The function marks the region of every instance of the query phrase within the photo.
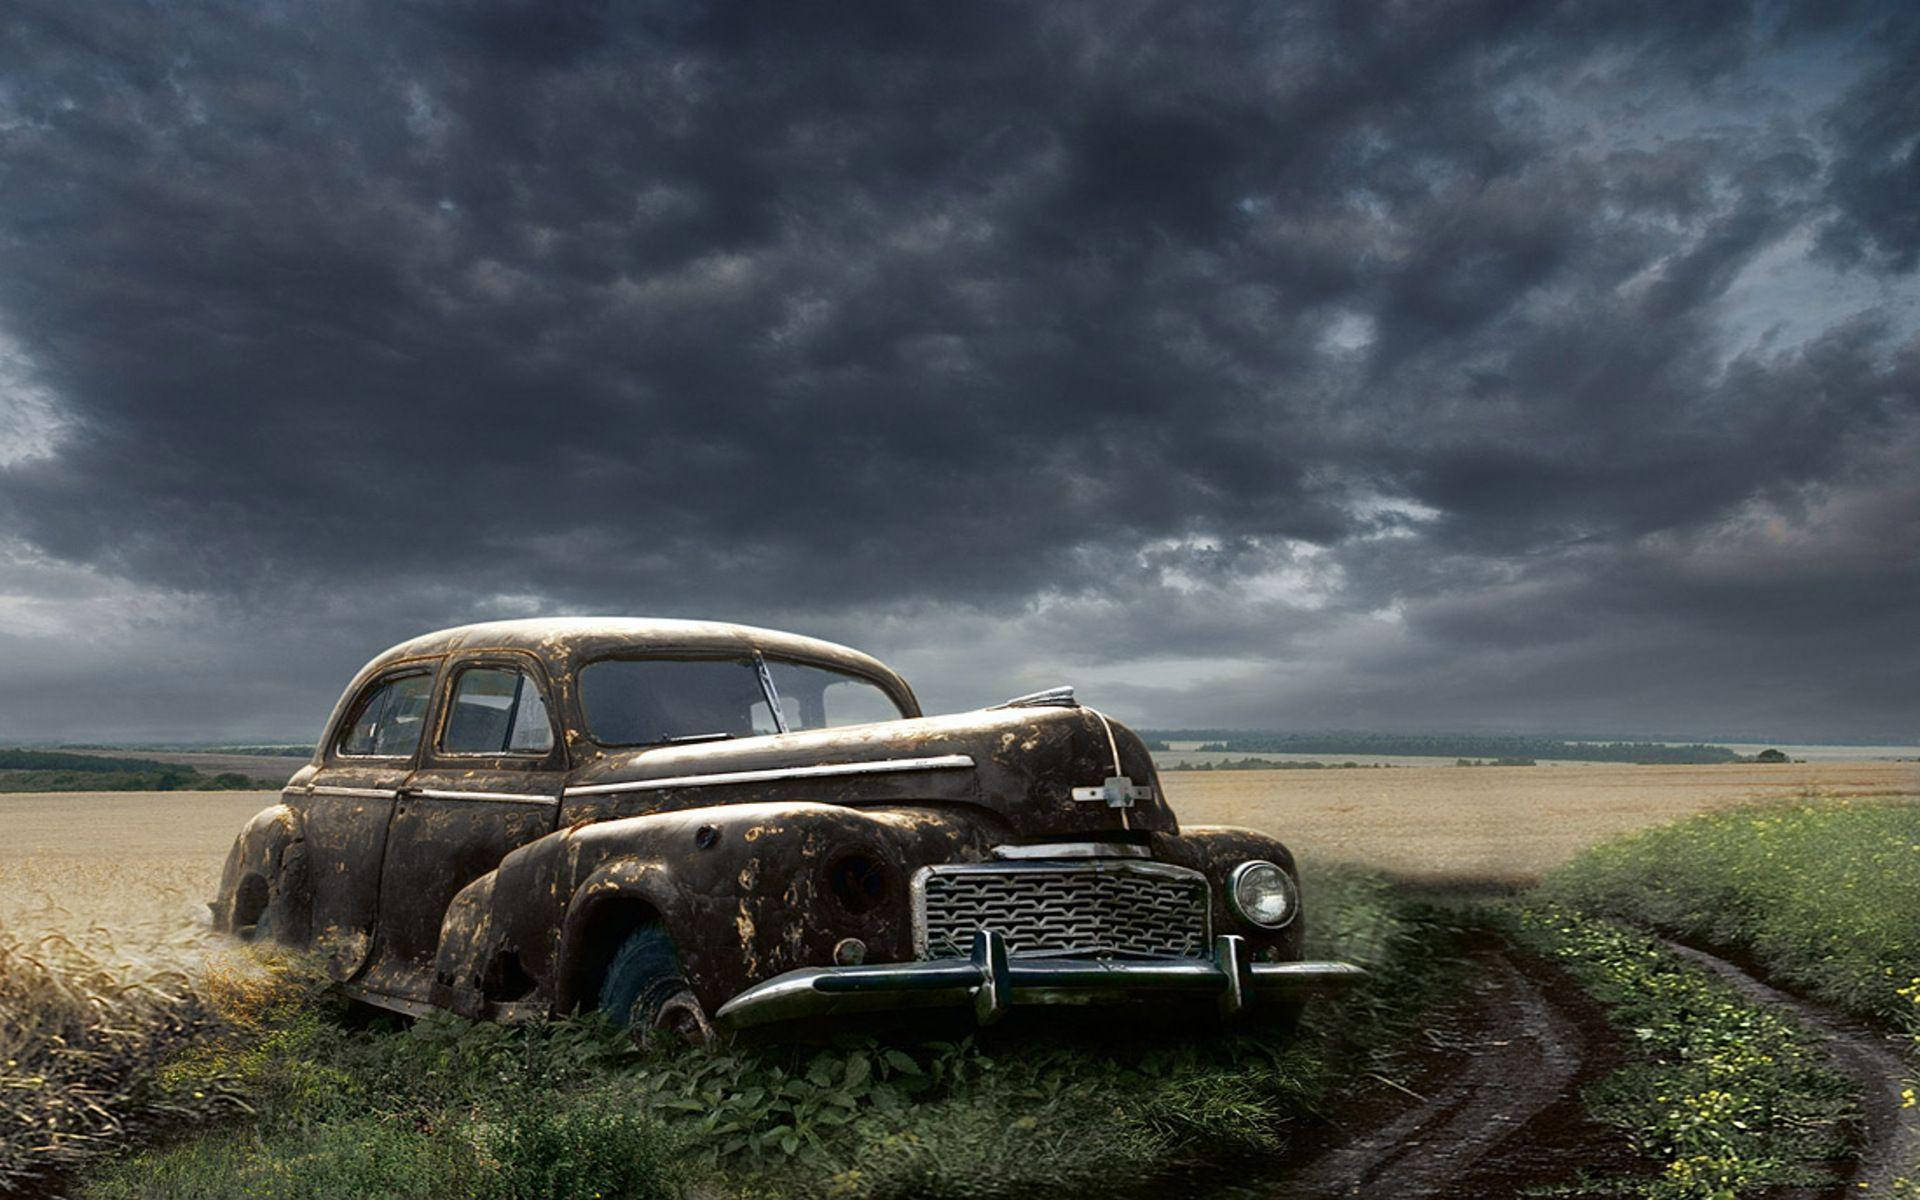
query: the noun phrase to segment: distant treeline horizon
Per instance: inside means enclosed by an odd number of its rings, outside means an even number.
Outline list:
[[[192,766],[147,759],[28,749],[0,749],[0,793],[143,791],[187,791],[254,790],[263,787],[262,782],[236,772],[205,773]]]
[[[1288,734],[1219,730],[1142,731],[1152,747],[1166,751],[1170,742],[1200,742],[1196,752],[1221,752],[1242,754],[1277,753],[1328,755],[1362,755],[1475,759],[1519,759],[1666,764],[1708,764],[1740,761],[1743,756],[1727,746],[1703,743],[1673,744],[1650,741],[1589,741],[1519,735],[1311,734]]]
[[[220,754],[265,757],[287,757],[310,758],[315,748],[310,744],[147,743],[79,742],[60,742],[51,744],[55,750],[161,752],[173,753]]]

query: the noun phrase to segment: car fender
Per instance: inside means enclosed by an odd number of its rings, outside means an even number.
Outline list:
[[[908,881],[914,868],[927,862],[983,859],[993,838],[978,819],[956,820],[937,810],[912,808],[861,809],[830,804],[773,802],[685,809],[571,827],[514,850],[497,869],[464,889],[447,911],[436,968],[436,990],[458,1011],[473,1013],[506,1000],[487,981],[532,982],[534,995],[557,1015],[593,1006],[600,974],[626,932],[642,921],[658,921],[674,940],[689,982],[709,1010],[750,984],[804,964],[828,962],[840,938],[858,937],[876,962],[912,958]],[[883,882],[870,907],[857,912],[836,897],[831,872],[854,860],[872,866]]]
[[[1232,826],[1184,826],[1178,835],[1154,835],[1150,844],[1156,859],[1190,867],[1207,875],[1213,897],[1212,924],[1215,933],[1240,933],[1254,949],[1285,961],[1299,961],[1304,951],[1304,910],[1279,930],[1265,930],[1244,920],[1232,906],[1227,892],[1233,869],[1249,860],[1271,861],[1299,881],[1294,858],[1282,841],[1255,830]]]
[[[299,945],[306,940],[310,915],[310,897],[303,823],[299,812],[281,802],[254,815],[236,838],[225,863],[216,899],[209,905],[215,930],[238,934],[249,928],[264,929],[281,942]]]

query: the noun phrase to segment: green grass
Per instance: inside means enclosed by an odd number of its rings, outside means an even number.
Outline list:
[[[1611,1182],[1611,1188],[1663,1200],[1727,1200],[1771,1187],[1830,1183],[1825,1163],[1844,1156],[1858,1115],[1852,1082],[1828,1068],[1818,1041],[1778,1011],[1749,1002],[1725,983],[1676,957],[1645,932],[1554,906],[1521,907],[1508,930],[1517,941],[1559,962],[1604,1008],[1626,1042],[1630,1062],[1589,1090],[1584,1099],[1592,1116],[1625,1130],[1641,1154],[1660,1165],[1658,1175]]]
[[[1310,882],[1316,954],[1342,954],[1372,963],[1377,978],[1340,1004],[1319,1006],[1292,1040],[1256,1029],[1167,1037],[1126,1022],[1070,1035],[1013,1032],[951,1041],[880,1040],[849,1034],[830,1044],[643,1053],[593,1018],[513,1029],[437,1017],[404,1028],[353,1028],[320,985],[296,968],[282,968],[268,983],[236,984],[221,1004],[230,1032],[173,1060],[151,1085],[157,1099],[225,1108],[224,1120],[184,1125],[171,1141],[97,1168],[82,1180],[88,1197],[465,1196],[550,1200],[676,1195],[985,1196],[1106,1187],[1116,1179],[1172,1178],[1195,1162],[1277,1151],[1291,1123],[1326,1103],[1333,1091],[1412,1035],[1423,999],[1444,969],[1445,939],[1371,877],[1340,873]]]
[[[1564,960],[1634,1037],[1644,1059],[1588,1099],[1598,1114],[1627,1128],[1668,1158],[1672,1195],[1718,1196],[1716,1179],[1781,1180],[1794,1177],[1794,1162],[1820,1153],[1817,1139],[1801,1145],[1794,1131],[1826,1134],[1838,1109],[1783,1018],[1744,1003],[1618,922],[1647,927],[1750,959],[1784,987],[1912,1035],[1920,1054],[1920,804],[1911,800],[1820,800],[1810,797],[1796,804],[1770,804],[1697,817],[1603,844],[1551,875],[1536,895],[1522,934]],[[1895,1190],[1920,1197],[1920,1164]]]
[[[1591,913],[1617,917],[1752,957],[1777,983],[1843,1009],[1920,1034],[1920,857],[1920,801],[1832,800],[1756,807],[1702,816],[1604,844],[1552,875],[1542,897]]]

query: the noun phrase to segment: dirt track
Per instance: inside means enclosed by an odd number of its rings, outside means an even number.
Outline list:
[[[1721,976],[1749,999],[1788,1010],[1803,1026],[1824,1038],[1832,1067],[1853,1079],[1861,1090],[1869,1143],[1863,1148],[1854,1182],[1869,1195],[1886,1195],[1893,1181],[1910,1173],[1920,1160],[1920,1108],[1903,1107],[1902,1079],[1906,1064],[1889,1036],[1770,986],[1728,961],[1683,944],[1667,942],[1669,950]]]
[[[1421,1061],[1409,1064],[1402,1086],[1377,1081],[1316,1136],[1308,1135],[1295,1153],[1259,1178],[1247,1178],[1214,1195],[1243,1199],[1379,1196],[1428,1200],[1497,1200],[1542,1187],[1574,1188],[1578,1175],[1627,1174],[1652,1169],[1636,1158],[1621,1132],[1594,1123],[1583,1113],[1578,1093],[1622,1062],[1618,1040],[1595,1004],[1554,966],[1498,946],[1482,945],[1471,956],[1479,978],[1457,1005],[1436,1015]],[[1796,1196],[1880,1195],[1920,1157],[1920,1109],[1901,1109],[1900,1081],[1906,1065],[1887,1037],[1770,987],[1724,959],[1676,944],[1675,951],[1726,979],[1751,999],[1781,1008],[1826,1038],[1833,1067],[1855,1080],[1866,1103],[1867,1140],[1853,1174],[1817,1191],[1793,1191]]]
[[[1476,1173],[1474,1168],[1571,1091],[1587,1040],[1575,1015],[1556,1003],[1552,990],[1526,975],[1507,954],[1487,950],[1474,956],[1481,975],[1472,986],[1473,1000],[1466,1029],[1437,1045],[1455,1060],[1438,1078],[1423,1081],[1422,1098],[1383,1124],[1360,1131],[1310,1162],[1273,1194],[1292,1197],[1391,1196],[1412,1200],[1454,1194]]]

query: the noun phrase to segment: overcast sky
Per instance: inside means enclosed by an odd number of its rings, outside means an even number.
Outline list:
[[[965,708],[1064,680],[1121,717],[1153,727],[1522,731],[1920,740],[1920,25],[1911,4],[1115,3],[644,4],[10,1],[0,15],[0,738],[306,739],[362,661],[414,632],[482,618],[575,612],[715,617],[791,628],[869,648],[907,672],[931,709]]]

